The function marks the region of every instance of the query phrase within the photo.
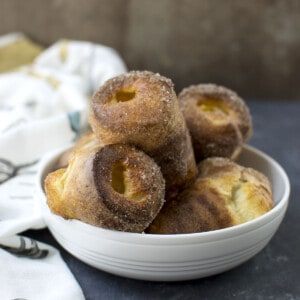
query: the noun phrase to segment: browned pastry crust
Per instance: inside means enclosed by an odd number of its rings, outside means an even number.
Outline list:
[[[201,160],[205,158],[214,156],[227,157],[232,159],[236,159],[240,152],[244,143],[252,136],[252,122],[249,110],[244,101],[234,92],[224,87],[213,84],[200,84],[198,85],[193,85],[183,90],[178,97],[180,106],[186,120],[187,125],[190,131],[194,148],[196,159]]]
[[[133,71],[109,80],[94,94],[91,101],[89,122],[97,137],[105,144],[123,143],[135,145],[144,151],[156,161],[161,168],[164,177],[166,181],[166,199],[167,199],[177,194],[179,190],[189,185],[196,177],[197,170],[190,137],[174,91],[172,81],[158,74],[146,71]]]
[[[148,233],[163,234],[193,233],[214,230],[232,226],[246,222],[255,218],[267,212],[274,206],[270,184],[266,176],[255,170],[250,168],[245,168],[225,158],[209,158],[199,163],[199,175],[195,183],[180,194],[172,201],[165,204],[161,211],[147,230]]]
[[[121,144],[102,146],[97,145],[78,150],[71,159],[68,167],[48,174],[45,180],[45,189],[48,205],[53,213],[60,215],[67,219],[77,219],[96,226],[117,230],[133,232],[142,232],[153,220],[163,205],[165,192],[164,181],[160,170],[156,163],[145,153],[132,146]]]
[[[96,145],[103,145],[100,140],[96,137],[94,133],[90,131],[88,131],[80,137],[74,145],[74,146],[65,151],[60,157],[58,161],[55,169],[62,168],[64,168],[68,166],[69,162],[73,155],[75,155],[76,151],[80,150],[81,149],[82,150],[88,147],[92,147]]]

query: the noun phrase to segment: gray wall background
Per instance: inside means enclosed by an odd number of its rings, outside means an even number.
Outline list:
[[[173,79],[177,92],[187,85],[203,82],[212,82],[230,87],[246,98],[300,99],[300,0],[294,0],[137,0],[0,0],[0,34],[16,31],[22,31],[34,40],[46,46],[61,38],[66,38],[92,41],[114,47],[121,55],[130,69],[146,69],[158,72]]]

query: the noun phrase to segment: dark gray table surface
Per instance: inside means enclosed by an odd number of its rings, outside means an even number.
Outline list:
[[[26,231],[26,235],[54,246],[59,249],[63,258],[78,281],[87,299],[212,299],[261,299],[300,300],[300,201],[299,197],[300,193],[300,101],[278,101],[263,100],[259,101],[247,101],[253,118],[254,132],[252,139],[249,143],[270,155],[281,164],[288,174],[291,182],[291,194],[289,206],[284,220],[276,234],[268,245],[256,256],[242,265],[234,269],[212,277],[190,281],[176,282],[148,282],[119,277],[93,268],[83,263],[69,254],[59,246],[47,229],[36,231]]]

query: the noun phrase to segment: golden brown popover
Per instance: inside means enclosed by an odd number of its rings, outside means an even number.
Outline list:
[[[210,157],[226,157],[234,160],[238,157],[243,145],[252,136],[252,122],[249,110],[244,100],[231,90],[227,88],[213,84],[201,84],[190,86],[184,89],[178,96],[180,106],[183,113],[192,138],[193,145],[197,161]]]
[[[146,232],[156,234],[174,234],[199,232],[215,230],[240,224],[256,218],[270,210],[274,206],[271,187],[267,178],[261,173],[253,169],[243,167],[225,158],[209,158],[199,163],[199,175],[194,184],[178,195],[176,199],[166,203]]]

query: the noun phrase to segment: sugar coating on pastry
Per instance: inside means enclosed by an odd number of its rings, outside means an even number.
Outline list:
[[[159,167],[148,155],[132,146],[121,144],[114,144],[102,148],[95,156],[93,164],[93,172],[94,180],[98,194],[108,209],[113,212],[128,223],[133,223],[140,222],[144,224],[150,223],[158,213],[164,203],[165,187],[164,180]]]
[[[186,122],[191,134],[196,158],[199,160],[209,157],[227,157],[232,159],[236,159],[241,151],[243,144],[250,139],[252,132],[252,122],[250,112],[244,100],[238,96],[235,92],[227,88],[213,84],[201,84],[190,86],[182,90],[178,97],[181,109],[184,115]]]
[[[163,234],[168,234],[191,233],[215,230],[240,224],[256,218],[262,215],[272,209],[274,205],[270,183],[267,177],[261,173],[251,168],[246,168],[231,161],[225,158],[209,158],[199,163],[199,176],[193,185],[186,189],[172,201],[165,204],[160,212],[153,222],[147,230],[148,233]]]
[[[89,224],[110,229],[133,232],[141,232],[152,222],[164,203],[165,188],[164,181],[160,169],[152,159],[144,153],[132,146],[121,144],[88,147],[76,152],[71,159],[67,168],[60,169],[48,174],[45,180],[45,189],[48,205],[53,213],[57,214],[67,219],[77,219]]]

